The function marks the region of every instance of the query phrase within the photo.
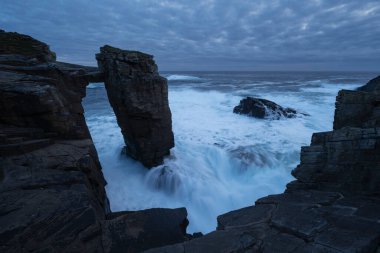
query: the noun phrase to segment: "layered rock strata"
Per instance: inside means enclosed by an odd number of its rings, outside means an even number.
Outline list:
[[[288,184],[285,193],[266,197],[256,201],[255,205],[227,213],[218,217],[218,225],[217,230],[206,235],[201,238],[174,245],[147,251],[151,253],[166,252],[166,253],[177,252],[185,253],[196,252],[295,252],[299,253],[304,252],[356,252],[375,253],[380,252],[380,118],[379,110],[380,106],[380,97],[374,93],[342,90],[337,97],[334,125],[334,131],[313,134],[311,145],[301,149],[301,164],[291,173],[298,179]]]
[[[133,212],[111,213],[104,187],[106,183],[103,176],[97,153],[85,122],[81,100],[86,94],[86,87],[89,81],[103,81],[104,75],[95,68],[85,67],[71,64],[56,62],[54,53],[50,51],[47,45],[28,36],[0,31],[0,252],[137,252],[154,247],[180,242],[186,239],[187,214],[185,209],[155,209]]]
[[[238,210],[219,216],[217,230],[205,236],[181,243],[186,239],[187,214],[185,209],[155,209],[133,212],[110,213],[104,189],[105,183],[95,149],[83,117],[83,109],[80,102],[85,94],[85,87],[89,80],[104,80],[105,74],[96,69],[55,62],[55,56],[46,45],[27,36],[0,31],[0,252],[140,252],[146,250],[152,252],[380,252],[380,211],[379,156],[380,152],[379,97],[375,93],[343,91],[338,94],[334,123],[334,131],[314,134],[311,145],[301,149],[301,164],[292,172],[297,180],[288,184],[285,193],[266,197],[256,201],[256,205]],[[173,245],[152,249],[169,244]]]
[[[99,69],[105,73],[105,85],[110,103],[115,113],[125,141],[127,154],[143,163],[146,167],[152,167],[162,164],[164,156],[169,155],[171,147],[174,147],[174,139],[172,130],[171,113],[168,102],[168,91],[167,80],[158,74],[157,67],[152,56],[139,52],[122,50],[108,46],[105,46],[100,49],[100,53],[96,55],[98,61]]]

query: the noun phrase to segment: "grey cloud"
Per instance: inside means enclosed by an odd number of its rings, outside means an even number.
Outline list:
[[[287,0],[251,0],[210,0],[196,1],[180,0],[176,1],[162,0],[95,0],[91,1],[79,0],[75,1],[55,0],[2,0],[0,4],[0,27],[6,30],[25,33],[47,42],[58,55],[60,60],[92,65],[96,64],[94,56],[100,46],[109,44],[123,48],[143,51],[154,54],[161,70],[361,70],[378,71],[380,66],[380,2],[376,0],[313,0],[309,1]]]

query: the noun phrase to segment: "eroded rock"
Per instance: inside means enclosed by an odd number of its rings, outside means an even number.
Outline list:
[[[138,252],[144,249],[184,241],[186,236],[187,214],[185,209],[164,209],[118,214],[111,213],[104,187],[106,183],[103,176],[97,153],[85,122],[81,100],[86,94],[86,86],[90,80],[103,80],[103,73],[96,68],[56,62],[54,53],[50,51],[47,45],[28,36],[0,31],[0,252],[116,252],[108,245],[124,245],[117,252]],[[122,244],[119,238],[128,238],[128,245]]]
[[[297,113],[295,109],[289,108],[285,108],[271,101],[264,99],[248,97],[241,100],[239,105],[234,108],[233,112],[237,114],[241,114],[249,116],[263,119],[264,118],[273,119],[277,120],[284,117],[287,118],[292,118],[296,117]]]
[[[172,129],[171,113],[168,102],[168,91],[167,80],[159,75],[157,68],[152,56],[139,52],[122,50],[108,46],[105,46],[100,49],[100,53],[96,56],[99,67],[104,73],[105,77],[105,84],[109,100],[116,115],[118,124],[121,128],[126,146],[126,153],[135,159],[140,161],[148,168],[162,164],[164,157],[170,153],[170,149],[174,146],[174,139]]]
[[[255,205],[230,212],[218,217],[218,230],[199,238],[183,243],[149,250],[148,253],[179,252],[183,253],[198,252],[317,252],[364,252],[368,253],[379,252],[380,248],[380,173],[380,115],[378,111],[378,94],[356,91],[340,91],[337,99],[334,123],[334,131],[313,134],[311,145],[301,148],[301,164],[292,172],[296,180],[288,184],[284,194],[272,195],[257,200]]]

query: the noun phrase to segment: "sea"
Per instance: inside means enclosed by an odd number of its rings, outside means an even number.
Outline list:
[[[272,194],[282,193],[288,183],[294,179],[290,172],[299,164],[301,146],[309,145],[312,133],[332,130],[336,95],[340,89],[355,89],[374,77],[377,73],[357,72],[161,72],[159,73],[168,79],[169,93],[169,104],[171,108],[175,146],[162,165],[148,170],[138,162],[121,153],[124,142],[113,111],[107,99],[106,91],[103,83],[92,83],[87,88],[87,94],[83,102],[86,120],[96,147],[107,183],[106,189],[112,211],[137,210],[160,207],[165,208],[187,207],[189,223],[188,233],[198,232],[207,233],[215,229],[217,225],[217,216],[233,210],[253,205],[257,199]],[[233,113],[233,108],[238,105],[240,100],[248,96],[268,99],[284,107],[290,107],[302,113],[297,118],[282,118],[278,120],[259,119]]]

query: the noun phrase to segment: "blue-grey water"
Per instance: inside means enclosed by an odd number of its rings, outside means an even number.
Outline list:
[[[290,172],[299,162],[300,147],[309,144],[312,132],[332,130],[335,96],[340,89],[354,89],[374,77],[376,73],[342,72],[161,72],[169,81],[169,101],[172,112],[175,147],[163,165],[149,170],[145,169],[140,163],[121,155],[120,151],[124,143],[113,112],[108,102],[103,84],[89,84],[84,102],[85,115],[103,167],[103,172],[108,184],[106,188],[112,211],[129,210],[137,210],[155,207],[168,207],[172,208],[185,206],[188,210],[190,223],[188,231],[193,232],[197,231],[208,232],[216,228],[216,216],[229,211],[251,205],[259,198],[268,195],[282,192],[289,181],[293,180]],[[246,96],[266,98],[286,107],[291,107],[310,116],[301,116],[293,119],[269,120],[257,119],[231,113],[233,109]]]

